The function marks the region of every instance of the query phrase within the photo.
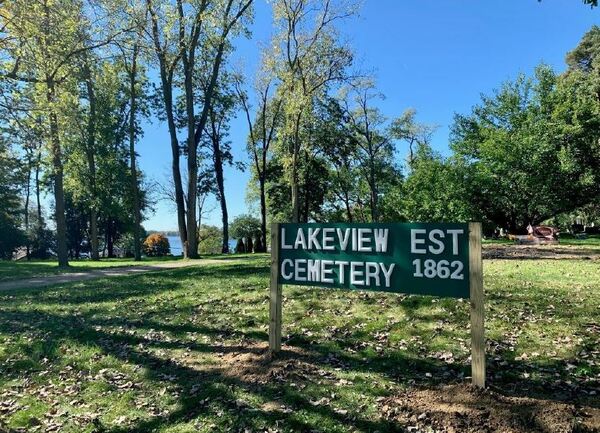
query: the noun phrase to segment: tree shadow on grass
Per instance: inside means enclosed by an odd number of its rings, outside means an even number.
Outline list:
[[[458,364],[449,365],[410,351],[387,347],[383,353],[358,352],[343,342],[369,338],[365,331],[358,330],[338,341],[307,337],[301,334],[294,334],[286,341],[287,349],[277,359],[284,367],[298,372],[292,381],[275,375],[267,381],[256,381],[245,375],[227,374],[234,366],[229,364],[222,368],[196,368],[172,357],[158,357],[152,350],[183,351],[220,356],[234,355],[238,358],[243,355],[265,356],[266,333],[257,330],[247,331],[219,328],[191,323],[173,324],[147,317],[117,317],[108,307],[97,306],[85,312],[59,314],[40,309],[31,309],[31,293],[11,295],[26,308],[3,308],[0,312],[0,331],[5,334],[24,334],[31,338],[31,352],[40,360],[45,357],[57,365],[63,355],[59,347],[66,341],[97,347],[104,353],[125,362],[145,367],[148,382],[176,387],[180,406],[166,416],[140,420],[125,427],[106,428],[112,433],[145,432],[227,412],[230,420],[227,428],[236,431],[244,428],[259,429],[277,424],[293,431],[307,431],[323,428],[322,422],[338,425],[351,425],[360,430],[386,432],[403,431],[403,423],[368,417],[364,412],[351,410],[346,413],[343,400],[327,404],[316,404],[314,394],[304,392],[291,383],[314,386],[323,378],[323,369],[358,374],[376,374],[389,378],[400,386],[434,388],[447,383],[462,383],[469,372],[468,365]],[[578,365],[578,360],[558,360],[542,365],[511,360],[509,366],[501,366],[496,360],[490,361],[488,374],[493,387],[505,395],[535,395],[540,398],[571,402],[583,390],[594,389],[594,382],[565,393],[564,387],[548,387],[556,381],[555,372],[564,372],[569,364]],[[100,293],[89,289],[73,295],[38,297],[35,301],[40,304],[61,302],[67,305],[96,304],[166,292],[176,286],[181,275],[190,276],[183,270],[171,271],[159,284],[132,286],[115,281]],[[224,266],[226,267],[193,270],[203,276],[265,276],[264,266]],[[21,377],[48,366],[12,363],[1,367],[7,377]],[[241,403],[237,394],[240,390],[262,401],[275,402],[290,410]],[[526,379],[521,375],[495,378],[496,372],[506,370],[523,371],[537,366],[540,374]],[[370,388],[357,391],[373,399],[387,395],[389,390],[374,383]],[[399,302],[409,312],[427,305],[421,298],[409,297]],[[186,333],[207,337],[209,343],[191,342],[168,335]],[[151,314],[167,317],[177,312],[162,305]],[[497,356],[502,362],[510,358],[509,354],[497,352]],[[128,331],[144,332],[154,330],[151,336],[132,334]],[[44,341],[42,347],[32,347],[37,341]],[[585,340],[583,344],[592,344],[592,340]]]
[[[348,422],[365,431],[401,431],[392,423],[371,420],[354,414],[350,418],[343,412],[337,412],[327,405],[316,404],[296,389],[275,378],[270,382],[257,382],[245,380],[233,374],[225,374],[219,368],[206,370],[193,368],[170,358],[158,357],[146,348],[157,348],[165,350],[182,349],[209,354],[233,354],[237,356],[250,353],[262,356],[266,355],[265,346],[258,347],[252,343],[246,345],[208,344],[150,339],[132,335],[98,331],[99,321],[61,316],[49,313],[37,312],[3,311],[1,315],[3,320],[0,330],[4,332],[36,333],[45,337],[47,346],[37,358],[48,358],[45,364],[59,363],[61,355],[60,344],[65,341],[75,341],[83,345],[97,346],[105,353],[123,361],[144,367],[147,373],[146,380],[170,386],[176,386],[180,397],[179,408],[167,416],[141,421],[136,425],[103,430],[114,432],[148,432],[157,428],[188,421],[202,415],[213,414],[222,411],[235,411],[233,418],[236,428],[251,427],[260,428],[282,422],[294,431],[309,431],[318,427],[296,416],[299,410],[312,416],[327,418],[330,422],[343,424]],[[234,387],[255,395],[267,401],[276,401],[286,406],[293,406],[294,412],[287,412],[240,406],[239,401],[233,392]],[[6,377],[20,377],[36,369],[34,365],[21,366],[14,364],[5,367],[3,372]],[[279,360],[292,359],[316,365],[319,360],[312,355],[284,354]],[[194,332],[211,335],[220,334],[220,330],[197,327]],[[196,389],[193,385],[202,385]]]

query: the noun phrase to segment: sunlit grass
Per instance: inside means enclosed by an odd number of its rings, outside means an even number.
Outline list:
[[[268,255],[256,255],[189,268],[47,288],[0,292],[0,401],[15,401],[12,409],[0,411],[0,429],[29,429],[60,424],[60,432],[216,432],[259,431],[276,426],[281,431],[320,431],[324,432],[393,431],[398,428],[380,417],[379,399],[412,387],[467,381],[470,373],[469,305],[467,301],[392,294],[284,286],[283,322],[284,352],[271,371],[265,355],[268,326]],[[553,398],[556,384],[578,383],[577,394],[583,396],[600,372],[597,350],[600,340],[596,325],[600,308],[600,267],[596,260],[486,260],[484,264],[486,295],[486,329],[488,341],[488,382],[506,393],[523,388],[544,398]],[[261,360],[254,365],[247,360],[253,356]]]

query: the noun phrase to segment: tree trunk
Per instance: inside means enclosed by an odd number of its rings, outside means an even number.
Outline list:
[[[41,156],[42,152],[41,149],[38,152],[36,167],[35,175],[36,195],[37,214],[38,220],[38,225],[42,228],[42,215],[40,195],[40,180],[39,178],[41,162]]]
[[[296,223],[300,223],[300,211],[298,179],[298,168],[300,145],[300,124],[303,113],[299,112],[295,119],[293,140],[292,165],[291,193],[292,205],[292,222]]]
[[[196,125],[194,116],[190,119],[188,111],[188,124],[191,120],[194,129],[188,130],[190,134],[193,130],[193,155],[191,147],[188,152],[188,175],[189,185],[188,190],[190,195],[193,195],[193,202],[195,207],[197,183],[197,147],[202,137],[208,118],[209,110],[212,106],[212,99],[216,86],[225,47],[225,34],[219,45],[211,73],[211,78],[204,94],[204,105],[199,120]],[[192,109],[188,110],[193,114],[193,92],[191,78],[194,63],[193,58],[189,59],[190,69],[190,96],[186,95],[186,99],[191,98]],[[223,216],[224,222],[227,215],[226,207]],[[197,256],[197,240],[193,239],[196,245],[196,258]],[[188,85],[186,81],[186,94],[188,90]],[[224,223],[224,235],[227,228]],[[189,207],[192,202],[191,200],[188,203]],[[221,205],[223,210],[223,201]],[[225,199],[223,194],[222,200]],[[188,140],[190,143],[190,136]],[[188,227],[190,226],[188,220]]]
[[[141,261],[141,247],[140,243],[141,229],[141,210],[138,177],[136,163],[135,140],[135,125],[137,105],[136,94],[137,64],[137,59],[139,47],[135,43],[133,50],[132,63],[130,73],[130,107],[129,130],[130,176],[131,174],[131,184],[133,199],[134,225],[134,261]]]
[[[90,68],[87,62],[84,67],[86,86],[90,108],[87,130],[87,140],[86,153],[91,197],[90,218],[90,236],[91,260],[99,260],[98,245],[98,227],[97,223],[98,217],[98,213],[96,205],[96,168],[95,164],[96,128],[96,105],[95,90],[93,86]],[[89,60],[86,57],[86,62]]]
[[[53,168],[55,205],[55,213],[57,240],[57,254],[59,267],[69,267],[66,234],[65,201],[64,195],[63,176],[62,154],[61,150],[57,116],[55,106],[55,82],[51,79],[46,80],[47,94],[47,101],[49,105],[50,138],[51,142],[51,151]]]
[[[190,258],[198,258],[198,247],[196,213],[198,178],[197,145],[195,138],[195,122],[194,105],[193,82],[193,56],[190,60],[184,55],[184,80],[186,107],[187,123],[187,145],[188,149],[187,156],[188,180],[187,195],[187,256]]]
[[[352,211],[350,206],[350,202],[349,195],[347,190],[344,191],[344,195],[345,201],[344,199],[345,204],[348,221],[348,222],[352,223],[353,221]]]
[[[213,145],[213,157],[215,173],[222,216],[222,253],[229,253],[228,213],[224,185],[223,162],[218,137],[213,136],[211,140]]]
[[[32,155],[28,152],[28,158],[27,171],[26,194],[24,206],[24,219],[25,229],[28,236],[29,234],[29,207],[31,188],[31,181],[32,159]],[[30,243],[28,238],[26,241],[26,256],[27,260],[30,260]]]
[[[109,258],[113,258],[115,257],[114,252],[114,235],[113,231],[114,225],[112,219],[108,219],[107,224],[107,254]]]
[[[370,180],[369,180],[371,196],[371,216],[372,222],[378,222],[378,194],[375,176],[376,176],[375,169],[373,163],[373,157],[371,157],[370,166]]]
[[[186,216],[186,212],[180,168],[180,151],[173,111],[172,88],[172,77],[169,78],[163,77],[163,92],[165,108],[170,136],[172,155],[172,170],[175,192],[175,199],[177,210],[178,226],[180,238],[182,246],[182,250],[184,258],[188,258],[187,251],[187,239]]]
[[[265,181],[265,176],[264,172],[259,176],[260,190],[260,195],[261,217],[261,237],[263,252],[266,252],[267,245],[266,241],[267,237],[267,219],[266,204]]]

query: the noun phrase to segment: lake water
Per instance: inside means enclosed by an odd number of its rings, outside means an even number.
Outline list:
[[[182,250],[182,246],[180,238],[177,236],[167,236],[170,246],[170,251],[173,256],[181,256],[183,252]],[[233,251],[236,245],[236,241],[235,240],[231,240],[230,239],[229,244],[230,251]]]

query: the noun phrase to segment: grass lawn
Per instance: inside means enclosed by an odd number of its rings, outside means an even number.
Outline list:
[[[484,264],[487,298],[486,315],[489,391],[479,392],[468,388],[469,362],[468,301],[380,293],[284,287],[284,351],[272,361],[267,354],[269,260],[266,254],[189,268],[43,289],[0,292],[0,431],[45,432],[269,432],[532,431],[591,431],[600,426],[600,263],[596,260],[486,260]],[[450,418],[454,424],[444,430],[440,429]]]
[[[82,272],[97,269],[103,269],[112,267],[133,266],[142,264],[148,265],[181,259],[179,257],[171,257],[151,258],[145,258],[140,262],[136,262],[132,259],[126,258],[120,258],[102,259],[98,261],[93,261],[88,259],[74,260],[70,260],[70,267],[66,269],[59,269],[55,260],[9,261],[0,260],[0,281],[4,281],[52,275],[63,273]]]

